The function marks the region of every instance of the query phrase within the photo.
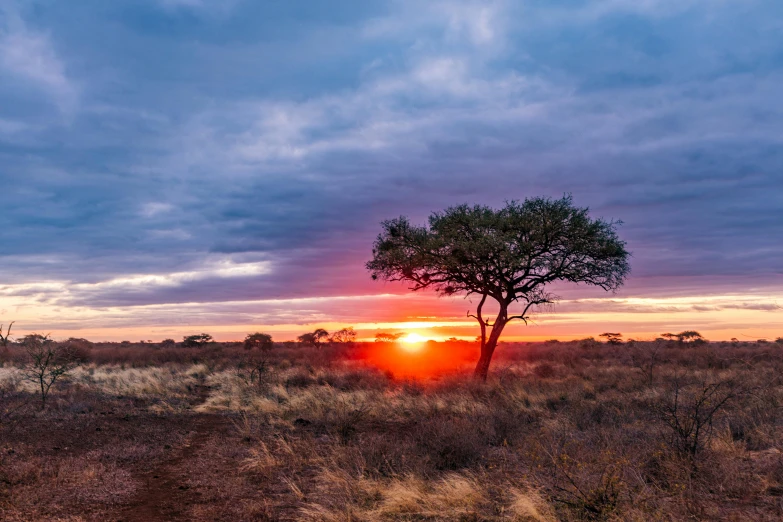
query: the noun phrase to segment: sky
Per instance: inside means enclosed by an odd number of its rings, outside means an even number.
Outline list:
[[[0,0],[0,323],[17,320],[17,331],[110,340],[160,339],[204,331],[227,341],[260,329],[283,341],[319,326],[332,329],[353,325],[365,339],[380,331],[417,331],[430,338],[474,338],[477,326],[465,314],[475,301],[408,292],[403,284],[373,282],[364,268],[382,220],[403,215],[423,224],[430,213],[461,202],[502,206],[506,200],[569,194],[595,216],[624,221],[619,231],[633,255],[628,283],[614,294],[577,286],[559,286],[560,303],[507,330],[510,340],[571,339],[617,330],[628,337],[651,338],[663,332],[697,329],[711,339],[783,337],[783,25],[783,3],[776,0],[616,0],[418,1],[82,0],[78,2]]]

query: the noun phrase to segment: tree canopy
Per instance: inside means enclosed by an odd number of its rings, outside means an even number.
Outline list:
[[[620,288],[629,272],[628,252],[615,231],[619,222],[590,218],[588,209],[574,206],[570,195],[559,199],[531,198],[523,202],[511,201],[499,209],[481,205],[461,205],[431,214],[428,226],[415,226],[405,216],[385,221],[373,247],[373,258],[365,265],[375,279],[408,282],[411,290],[432,289],[442,295],[480,295],[476,313],[471,315],[480,325],[482,355],[476,369],[477,377],[486,378],[491,357],[504,326],[513,319],[527,321],[529,312],[536,306],[554,302],[558,298],[546,290],[548,285],[556,280],[597,286],[608,291]],[[488,298],[497,302],[500,310],[493,322],[484,318],[481,311]],[[520,311],[512,312],[508,309],[515,304],[520,304]]]
[[[274,344],[272,336],[266,333],[256,332],[257,333],[248,334],[244,340],[243,344],[245,349],[259,349],[263,351],[271,350],[274,346]]]
[[[315,330],[315,331],[298,336],[297,340],[303,344],[309,344],[315,346],[317,346],[329,340],[329,333],[325,329],[319,328]]]

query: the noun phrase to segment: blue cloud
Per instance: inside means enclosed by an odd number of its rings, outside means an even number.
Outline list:
[[[95,306],[363,294],[377,291],[362,269],[380,220],[404,213],[422,221],[430,211],[464,201],[499,204],[505,199],[572,192],[577,203],[591,206],[597,214],[621,219],[634,257],[634,291],[680,292],[679,276],[705,276],[705,293],[722,277],[739,289],[748,275],[775,283],[781,276],[783,180],[783,102],[777,90],[783,81],[783,41],[777,35],[783,7],[770,1],[636,0],[545,2],[341,2],[319,7],[310,2],[217,2],[209,0],[120,1],[65,4],[19,1],[0,11],[0,184],[2,188],[0,286],[56,280],[72,286],[63,304]],[[181,274],[201,270],[206,275],[132,291],[124,285],[82,286],[132,276]],[[224,255],[233,264],[268,263],[269,270],[230,277],[204,270],[204,260]],[[40,291],[41,299],[57,298],[60,286]]]

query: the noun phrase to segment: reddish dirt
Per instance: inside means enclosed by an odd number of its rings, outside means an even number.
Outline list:
[[[171,452],[171,456],[137,478],[144,484],[133,499],[123,509],[118,519],[122,522],[141,522],[191,520],[188,509],[199,501],[199,493],[190,489],[188,485],[188,478],[192,472],[188,468],[188,464],[196,455],[199,449],[205,445],[209,439],[224,433],[230,424],[226,418],[218,415],[202,414],[192,416],[191,431],[180,446]]]
[[[190,489],[188,479],[191,473],[188,466],[202,446],[213,437],[225,432],[230,423],[225,417],[213,414],[195,414],[185,420],[190,424],[188,433],[181,445],[172,451],[169,457],[151,469],[136,477],[143,485],[135,496],[123,509],[118,520],[122,522],[143,522],[189,520],[189,507],[198,502],[199,493]],[[194,406],[204,402],[209,395],[210,387],[200,385],[197,389],[197,399],[193,402]]]

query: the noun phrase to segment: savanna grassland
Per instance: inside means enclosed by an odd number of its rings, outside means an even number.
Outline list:
[[[780,520],[783,515],[783,345],[771,343],[709,343],[697,345],[666,341],[608,344],[589,341],[562,343],[501,344],[486,384],[472,380],[469,367],[435,378],[411,380],[367,364],[372,349],[396,350],[395,345],[336,345],[315,347],[277,344],[270,351],[244,350],[239,342],[188,348],[178,346],[98,344],[82,348],[80,364],[55,384],[43,409],[36,386],[24,379],[25,353],[15,344],[4,351],[0,379],[0,519],[10,521],[50,520],[73,521],[230,520],[383,521]],[[437,343],[426,350],[459,350],[458,344]]]

